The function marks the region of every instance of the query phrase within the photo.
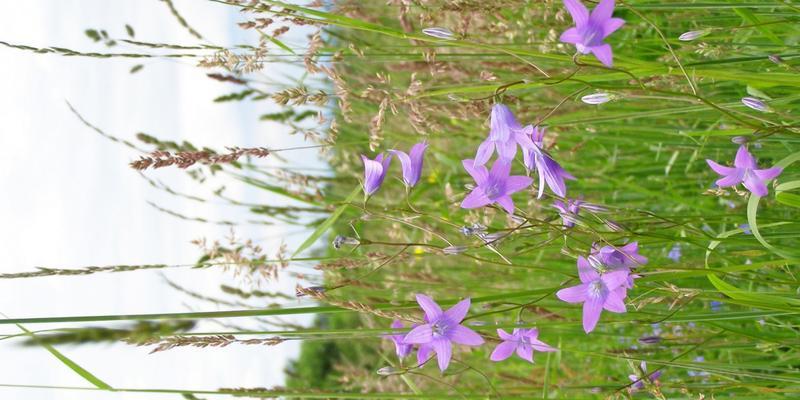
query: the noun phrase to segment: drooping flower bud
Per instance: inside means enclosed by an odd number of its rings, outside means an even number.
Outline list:
[[[450,30],[446,28],[440,27],[431,27],[429,28],[425,28],[421,31],[426,35],[440,39],[447,40],[455,40],[455,34]]]
[[[602,104],[608,102],[612,100],[612,96],[610,94],[603,92],[599,92],[601,93],[596,93],[588,95],[581,97],[581,101],[587,104],[596,105]]]
[[[709,29],[701,29],[703,30],[689,31],[684,33],[680,35],[678,39],[681,41],[691,41],[707,35],[711,32]]]
[[[754,97],[745,97],[740,100],[747,107],[757,111],[764,112],[769,112],[771,111],[768,105],[761,100]]]

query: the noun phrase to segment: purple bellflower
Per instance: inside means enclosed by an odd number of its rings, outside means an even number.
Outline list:
[[[432,349],[437,355],[438,365],[441,371],[446,370],[452,357],[452,343],[473,346],[484,344],[483,338],[472,330],[460,324],[468,312],[470,305],[470,298],[464,299],[446,311],[442,311],[439,305],[429,297],[418,293],[415,298],[425,314],[425,323],[418,326],[411,330],[403,339],[405,343],[420,345],[420,352],[423,352],[423,347],[431,347],[424,350],[427,356]]]
[[[596,257],[603,265],[611,269],[628,268],[633,268],[639,265],[646,264],[649,260],[638,253],[638,242],[632,242],[620,247],[616,247],[608,245],[598,248],[595,244],[592,251],[592,256]]]
[[[564,202],[557,200],[553,202],[553,207],[557,209],[562,219],[563,226],[569,228],[574,227],[581,207],[582,201],[575,199],[568,199],[565,204]]]
[[[502,329],[498,329],[497,332],[502,341],[491,354],[490,359],[496,362],[504,360],[508,358],[515,353],[521,358],[533,363],[533,359],[534,351],[551,352],[558,350],[546,344],[538,339],[538,330],[534,328],[528,329],[515,328],[511,334]]]
[[[641,373],[645,375],[641,377],[635,374],[630,374],[629,378],[633,383],[631,386],[631,390],[634,391],[643,389],[645,385],[643,381],[646,380],[653,383],[657,385],[658,383],[657,381],[662,374],[661,370],[656,371],[651,374],[647,375],[647,366],[645,361],[642,361],[640,365]],[[648,376],[646,378],[644,376]]]
[[[619,18],[612,18],[615,5],[613,0],[601,0],[590,14],[586,7],[578,0],[564,0],[564,4],[573,19],[575,26],[566,30],[560,37],[561,42],[573,44],[581,54],[593,53],[602,64],[610,68],[613,64],[612,46],[602,41],[626,22]]]
[[[403,181],[408,188],[414,187],[416,185],[420,178],[423,165],[423,157],[428,145],[425,141],[414,145],[408,154],[398,150],[390,150],[390,152],[397,157],[401,164],[402,168]]]
[[[515,207],[512,199],[510,195],[514,193],[522,190],[531,185],[532,179],[526,176],[510,176],[511,163],[508,161],[500,159],[493,164],[491,171],[487,171],[486,167],[475,164],[473,160],[467,159],[462,161],[463,166],[476,182],[477,186],[466,196],[462,202],[461,207],[469,209],[482,207],[490,204],[497,203],[502,207],[511,215],[514,211]]]
[[[583,328],[586,333],[590,333],[595,328],[603,309],[616,313],[626,313],[626,307],[624,302],[625,292],[618,289],[626,284],[629,274],[627,270],[617,270],[600,274],[592,267],[586,258],[579,256],[577,262],[578,270],[581,284],[560,290],[555,294],[560,300],[570,303],[583,303]]]
[[[396,353],[398,358],[402,359],[409,355],[413,349],[413,345],[411,344],[405,343],[403,339],[405,335],[401,334],[391,334],[384,337],[391,340],[394,342]],[[403,323],[399,320],[394,320],[391,325],[391,329],[401,329],[405,327]]]
[[[682,255],[682,251],[681,247],[679,243],[676,243],[670,250],[668,253],[667,257],[673,261],[677,263],[680,262]]]
[[[497,151],[499,159],[509,161],[513,160],[516,154],[518,144],[525,149],[532,149],[534,146],[530,138],[530,132],[533,128],[529,125],[523,128],[508,107],[502,104],[495,104],[492,109],[491,113],[490,130],[489,136],[478,148],[474,161],[476,165],[485,165],[488,161],[495,150]]]
[[[531,137],[534,147],[523,153],[523,160],[527,169],[532,171],[536,170],[539,176],[538,193],[538,198],[542,197],[545,185],[546,185],[556,194],[562,197],[566,196],[566,190],[565,179],[575,180],[576,178],[564,170],[543,148],[543,139],[545,132],[545,128],[537,126],[531,129]]]
[[[709,159],[706,160],[709,167],[723,177],[716,181],[716,185],[720,187],[731,187],[741,183],[753,194],[762,197],[768,195],[768,190],[765,183],[775,178],[780,175],[782,171],[782,167],[776,167],[764,169],[756,169],[757,165],[755,159],[743,144],[738,150],[734,162],[734,167],[728,167],[721,165],[714,161]]]
[[[391,155],[384,157],[384,154],[378,154],[374,160],[372,160],[363,155],[361,157],[364,164],[365,173],[363,187],[364,191],[367,196],[371,196],[379,189],[383,182],[389,167],[391,160]]]

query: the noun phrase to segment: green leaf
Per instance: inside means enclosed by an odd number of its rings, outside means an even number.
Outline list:
[[[772,32],[768,26],[763,25],[759,19],[751,10],[744,8],[734,8],[734,10],[742,19],[746,24],[755,25],[758,30],[772,42],[778,45],[784,45],[783,41],[782,41]]]
[[[796,208],[800,208],[800,195],[789,193],[784,192],[780,192],[776,194],[776,199],[779,203]]]
[[[127,33],[129,37],[134,38],[135,36],[135,32],[133,28],[130,25],[126,24],[125,27]]]
[[[129,72],[132,74],[134,74],[138,72],[143,69],[144,65],[140,64],[137,64],[131,68]]]
[[[350,202],[352,202],[361,191],[361,187],[357,186],[348,196],[344,201],[344,203],[335,210],[328,219],[327,219],[302,243],[292,255],[291,258],[295,257],[300,253],[315,243],[338,219],[344,212]]]
[[[281,41],[278,39],[259,30],[259,32],[262,36],[270,41],[274,44],[283,49],[291,53],[292,54],[296,54],[294,51]]]
[[[60,361],[79,375],[99,389],[109,390],[113,390],[113,388],[67,357],[50,345],[39,341],[36,335],[18,323],[17,326],[43,347]]]
[[[91,39],[95,42],[99,42],[101,39],[99,32],[93,29],[88,29],[84,31],[85,35]]]

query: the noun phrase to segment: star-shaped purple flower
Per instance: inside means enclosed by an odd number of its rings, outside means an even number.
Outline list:
[[[557,200],[553,202],[553,207],[557,209],[562,219],[563,226],[569,228],[574,227],[581,207],[580,207],[583,202],[581,200],[573,199],[568,199],[566,203]]]
[[[469,209],[482,207],[490,204],[497,203],[502,207],[511,215],[514,211],[515,207],[512,199],[510,195],[514,193],[522,190],[531,185],[532,179],[526,176],[510,176],[511,164],[507,161],[501,159],[496,161],[493,165],[491,171],[487,171],[486,167],[477,165],[470,159],[462,160],[462,164],[478,185],[465,198],[462,202],[461,207]]]
[[[577,262],[578,270],[581,284],[560,290],[555,294],[560,300],[570,303],[583,303],[583,328],[587,334],[595,328],[603,309],[617,313],[623,313],[627,311],[624,301],[625,293],[618,289],[628,282],[628,270],[617,270],[600,274],[590,265],[586,258],[579,256]]]
[[[766,183],[780,175],[782,171],[782,167],[776,167],[764,169],[757,169],[756,161],[744,145],[741,145],[738,150],[734,162],[734,167],[728,167],[721,165],[714,161],[709,159],[706,160],[709,166],[722,177],[716,181],[716,185],[720,187],[731,187],[741,183],[753,194],[762,197],[768,194]]]
[[[626,22],[619,18],[612,18],[615,5],[613,0],[601,0],[590,14],[585,6],[578,0],[564,0],[565,6],[573,18],[575,26],[566,30],[560,37],[560,42],[574,44],[579,52],[583,54],[593,53],[601,63],[609,67],[613,65],[612,47],[602,41]]]
[[[398,158],[401,164],[402,168],[403,181],[408,188],[414,187],[416,185],[420,178],[423,165],[423,157],[428,145],[425,141],[414,145],[408,154],[398,150],[390,150],[390,152]]]
[[[499,159],[509,161],[513,160],[516,154],[518,144],[525,149],[531,149],[534,147],[530,137],[530,132],[531,126],[522,127],[508,107],[502,104],[495,104],[492,109],[489,136],[478,148],[475,158],[475,165],[485,165],[491,157],[496,149]]]
[[[403,339],[405,335],[401,334],[393,334],[389,335],[385,335],[385,338],[392,340],[395,346],[396,353],[398,358],[402,359],[409,355],[413,349],[413,345],[411,344],[405,343]],[[391,325],[390,325],[392,329],[401,329],[405,327],[403,323],[399,320],[394,320]]]
[[[566,196],[566,188],[565,179],[575,180],[576,178],[564,170],[544,149],[543,139],[545,132],[545,128],[537,126],[528,128],[534,146],[533,148],[523,152],[523,160],[527,169],[531,171],[537,171],[539,176],[538,193],[537,198],[541,198],[546,184],[556,194],[562,197]]]
[[[367,196],[371,196],[373,194],[379,189],[383,182],[389,167],[391,160],[391,155],[384,157],[384,154],[378,154],[374,160],[372,160],[363,155],[361,157],[364,164],[365,174],[363,185],[364,192]]]
[[[483,338],[472,330],[460,324],[466,316],[470,306],[470,298],[464,299],[446,311],[442,311],[439,305],[429,297],[418,293],[415,298],[425,314],[425,323],[418,326],[411,330],[403,339],[405,343],[420,345],[420,352],[423,346],[429,346],[437,355],[438,365],[441,371],[446,370],[452,357],[452,343],[473,346],[484,344]]]
[[[503,340],[495,349],[489,358],[493,361],[498,362],[506,359],[516,352],[519,357],[533,363],[534,350],[545,352],[553,352],[558,350],[537,339],[538,337],[538,329],[533,328],[529,329],[515,328],[511,334],[502,329],[497,330],[498,335]]]

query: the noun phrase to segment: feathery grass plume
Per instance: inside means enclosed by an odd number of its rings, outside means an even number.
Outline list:
[[[29,338],[21,343],[25,346],[38,346],[43,343],[51,345],[60,345],[64,344],[79,345],[91,344],[103,342],[109,342],[124,341],[130,343],[139,343],[148,341],[155,337],[176,334],[189,331],[196,325],[196,321],[164,321],[158,322],[140,321],[127,328],[111,328],[99,327],[71,328],[58,332],[37,334],[35,339]]]
[[[286,340],[278,337],[243,339],[239,339],[232,335],[189,336],[179,336],[173,336],[163,337],[137,342],[127,342],[139,346],[155,346],[150,352],[150,354],[170,350],[179,347],[193,347],[197,348],[218,347],[225,347],[232,344],[273,346],[281,343]]]
[[[244,148],[228,147],[229,153],[225,154],[214,154],[204,151],[187,152],[187,151],[172,153],[165,151],[154,151],[148,156],[140,156],[139,160],[129,163],[133,169],[144,170],[149,168],[156,169],[175,165],[179,168],[185,169],[197,163],[212,164],[227,164],[235,162],[240,158],[244,156],[249,156],[263,158],[269,155],[270,151],[266,148],[262,147],[258,148]]]

